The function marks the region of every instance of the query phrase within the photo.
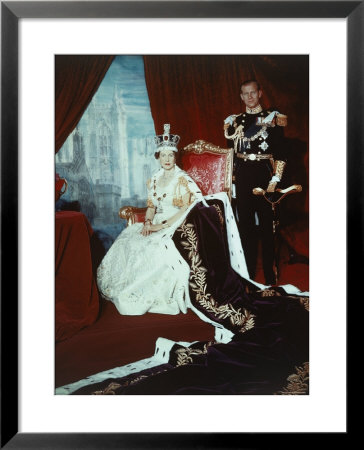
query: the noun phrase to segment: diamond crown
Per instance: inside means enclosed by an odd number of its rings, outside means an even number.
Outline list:
[[[157,146],[158,151],[159,151],[165,148],[169,148],[173,150],[174,151],[178,151],[177,146],[179,142],[180,138],[180,136],[174,134],[170,134],[170,124],[164,124],[164,133],[161,135],[157,135],[154,139]]]

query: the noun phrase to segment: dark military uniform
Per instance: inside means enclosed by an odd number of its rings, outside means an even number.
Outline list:
[[[253,194],[253,189],[259,187],[266,190],[273,175],[278,173],[275,169],[275,162],[282,161],[280,175],[281,177],[286,159],[286,154],[283,127],[286,119],[285,115],[278,121],[277,115],[273,113],[273,121],[266,124],[257,124],[257,119],[261,121],[270,115],[271,111],[263,110],[257,113],[242,113],[238,115],[231,116],[232,125],[224,132],[228,140],[229,147],[234,146],[234,173],[236,192],[236,208],[238,227],[250,277],[255,278],[259,238],[261,238],[262,245],[263,267],[266,284],[271,285],[277,283],[274,267],[273,213],[271,204],[262,197]],[[258,221],[259,227],[256,226]]]

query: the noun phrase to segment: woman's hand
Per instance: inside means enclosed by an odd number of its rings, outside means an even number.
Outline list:
[[[142,236],[149,236],[152,232],[156,232],[169,227],[177,220],[187,211],[191,204],[194,200],[196,196],[187,193],[189,201],[184,202],[183,206],[180,208],[179,212],[167,220],[165,220],[160,224],[152,224],[151,220],[147,219],[144,223],[144,226],[141,232]]]
[[[151,234],[153,225],[152,225],[150,220],[145,222],[144,221],[144,225],[142,229],[141,233],[143,236],[147,236]]]

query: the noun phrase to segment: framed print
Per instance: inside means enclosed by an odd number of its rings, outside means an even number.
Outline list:
[[[1,2],[1,96],[2,106],[1,187],[2,228],[1,373],[1,445],[5,448],[165,448],[243,448],[261,446],[265,439],[304,440],[330,433],[340,440],[348,439],[346,403],[346,323],[347,305],[354,281],[360,277],[362,266],[353,260],[353,249],[362,251],[362,158],[360,150],[363,145],[362,117],[363,73],[363,2],[331,1],[246,2],[242,1],[221,2],[215,1],[15,2]],[[73,175],[59,171],[69,167],[67,158],[53,156],[54,138],[58,131],[54,94],[62,58],[72,55],[78,58],[103,55],[102,78],[115,61],[126,71],[143,61],[146,72],[161,62],[152,57],[163,56],[170,74],[175,77],[196,64],[195,79],[204,71],[202,59],[224,58],[241,63],[243,55],[249,55],[253,74],[267,62],[274,64],[276,73],[288,73],[295,79],[282,83],[280,101],[285,94],[297,108],[309,112],[309,124],[297,121],[297,132],[307,136],[310,146],[310,206],[310,269],[311,312],[310,317],[310,366],[312,373],[309,395],[231,395],[171,395],[135,395],[132,388],[126,396],[55,395],[55,389],[69,383],[57,381],[52,368],[54,327],[52,321],[54,290],[54,224],[54,168],[60,175],[56,182]],[[96,131],[104,149],[90,165],[101,176],[97,188],[102,195],[118,161],[107,160],[107,122]],[[191,110],[182,109],[175,91],[170,90],[172,108],[166,113],[158,111],[159,117],[187,117]],[[215,91],[220,72],[206,63],[205,84],[211,78]],[[96,225],[103,221],[94,211],[101,205],[88,201],[87,208]],[[310,89],[303,95],[291,88],[299,78]],[[150,173],[141,154],[137,161],[146,177]],[[75,130],[76,140],[86,139],[86,127]],[[121,94],[114,91],[112,96],[122,114]],[[162,123],[156,126],[157,135],[169,135]],[[213,103],[219,96],[212,92],[202,101]],[[154,94],[157,99],[165,86],[161,77],[159,91]],[[125,192],[125,198],[138,198],[135,192]],[[92,97],[98,86],[97,81],[87,95]],[[118,117],[111,116],[110,123],[118,123]],[[281,121],[286,120],[279,111],[275,111]],[[140,117],[133,122],[139,130]],[[61,139],[55,145],[61,147],[65,141]],[[85,198],[91,196],[84,185]],[[336,405],[331,404],[334,389]]]

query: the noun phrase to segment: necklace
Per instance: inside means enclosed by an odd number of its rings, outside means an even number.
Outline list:
[[[163,213],[163,207],[161,202],[164,200],[167,194],[166,192],[155,199],[158,201],[157,210],[156,212],[161,213]],[[156,178],[154,178],[153,187],[153,192],[154,190],[153,196],[156,197],[157,197],[157,191],[156,193],[157,183]],[[171,178],[173,177],[168,177]]]

